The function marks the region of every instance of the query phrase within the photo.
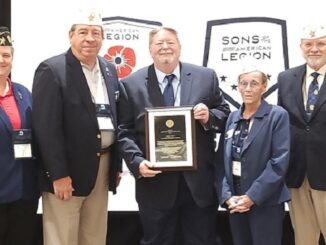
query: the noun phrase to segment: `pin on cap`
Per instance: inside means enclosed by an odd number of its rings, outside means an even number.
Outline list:
[[[326,37],[326,25],[309,25],[304,27],[302,32],[301,39],[318,39],[316,38]]]
[[[73,24],[78,24],[91,25],[102,26],[102,19],[101,15],[99,11],[95,9],[80,9],[73,18],[72,23]]]
[[[8,28],[3,26],[1,26],[0,29],[0,46],[12,46],[13,40],[12,42],[11,35]]]

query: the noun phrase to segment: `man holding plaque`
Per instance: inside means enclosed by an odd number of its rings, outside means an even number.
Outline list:
[[[129,168],[136,179],[136,197],[139,207],[140,216],[144,232],[141,244],[158,244],[162,245],[183,244],[194,244],[211,245],[216,244],[215,225],[215,219],[217,208],[216,192],[214,188],[214,174],[215,164],[214,159],[215,133],[223,131],[226,119],[229,113],[229,109],[218,86],[218,80],[213,70],[179,61],[181,47],[176,31],[171,28],[163,27],[150,32],[149,41],[149,50],[154,62],[152,65],[143,68],[121,81],[124,87],[118,107],[119,111],[119,129],[118,138],[121,152]],[[196,149],[197,169],[172,171],[159,170],[155,168],[156,162],[150,162],[146,155],[150,143],[145,140],[145,132],[148,122],[145,118],[145,108],[165,107],[172,111],[180,106],[185,107],[193,106],[194,132],[194,139],[196,143]],[[172,127],[177,120],[166,120],[167,127]]]

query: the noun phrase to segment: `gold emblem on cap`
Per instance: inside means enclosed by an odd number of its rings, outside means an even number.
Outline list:
[[[174,125],[174,121],[170,119],[165,122],[167,123],[165,123],[168,128],[172,128]]]
[[[0,44],[2,47],[5,43],[5,39],[6,38],[2,37],[0,39]]]
[[[6,27],[0,27],[0,46],[12,46],[13,40],[12,41],[11,37],[10,33]],[[5,31],[2,31],[3,30]]]
[[[95,14],[93,13],[91,13],[88,18],[90,20],[88,21],[93,21],[95,18]]]
[[[12,43],[12,40],[10,36],[8,34],[7,39],[9,43]]]
[[[311,38],[315,37],[316,33],[316,31],[315,30],[311,30],[309,34]]]

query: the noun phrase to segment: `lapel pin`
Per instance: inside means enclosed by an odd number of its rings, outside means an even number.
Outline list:
[[[20,100],[22,100],[22,96],[21,92],[18,91],[18,96]]]

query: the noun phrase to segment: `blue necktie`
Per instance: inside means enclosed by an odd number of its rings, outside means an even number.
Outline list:
[[[163,94],[164,101],[166,106],[174,106],[175,99],[174,98],[174,92],[172,84],[172,82],[175,76],[174,74],[170,74],[165,77],[167,79],[168,83],[165,88]]]
[[[318,89],[319,91],[318,83],[317,79],[319,75],[319,73],[315,72],[310,75],[313,76],[313,80],[310,85],[308,91],[308,95],[306,107],[306,113],[308,117],[309,118],[314,110],[315,104],[317,100],[318,96]]]

